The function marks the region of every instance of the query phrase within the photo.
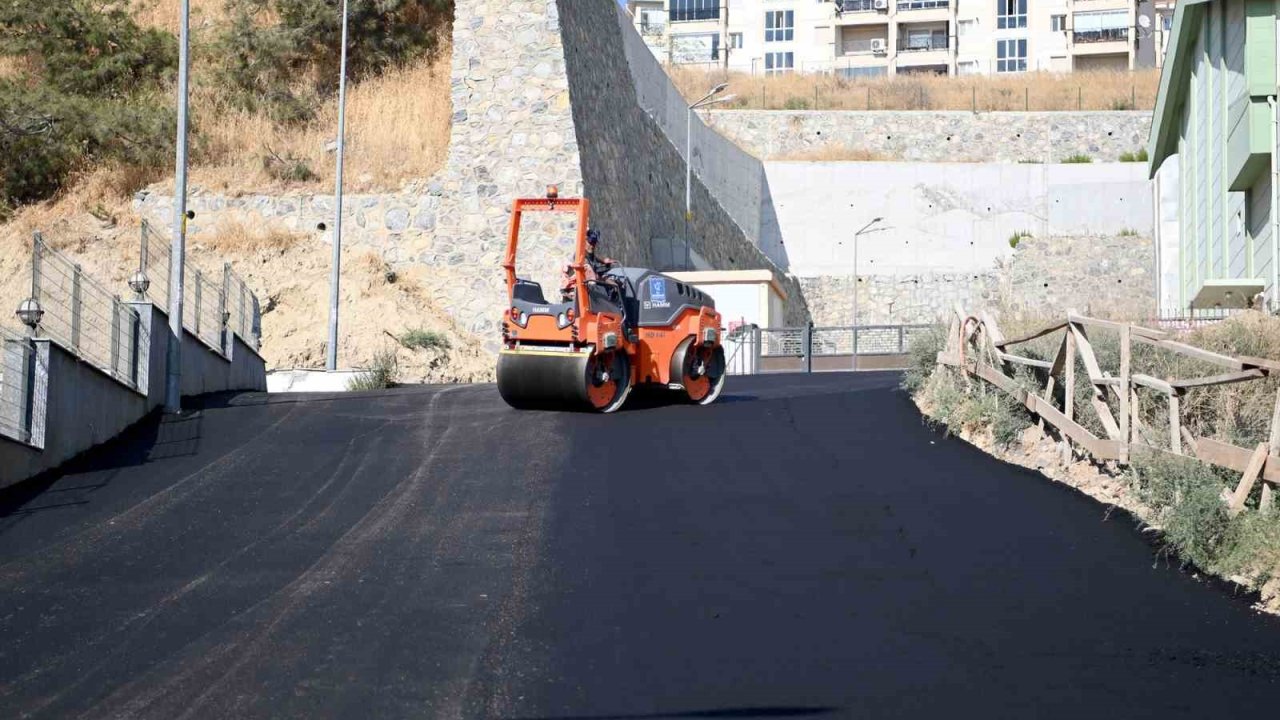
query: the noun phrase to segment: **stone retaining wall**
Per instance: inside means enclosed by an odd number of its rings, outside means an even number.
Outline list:
[[[934,321],[958,303],[967,308],[991,308],[1012,319],[1056,316],[1070,308],[1095,316],[1137,318],[1151,316],[1155,310],[1154,248],[1151,238],[1131,235],[1025,238],[1010,259],[978,272],[932,273],[860,276],[857,312],[860,324],[925,323]],[[815,324],[822,326],[846,326],[852,324],[853,311],[852,278],[849,274],[800,278]]]
[[[1133,153],[1145,148],[1151,125],[1151,113],[1139,111],[1031,112],[883,111],[771,111],[717,110],[702,113],[709,125],[761,159],[780,159],[839,146],[866,151],[886,160],[937,162],[1059,162],[1071,155],[1084,154],[1096,162],[1116,162],[1123,153]]]

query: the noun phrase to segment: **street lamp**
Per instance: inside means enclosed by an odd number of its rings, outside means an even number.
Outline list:
[[[858,369],[858,290],[858,241],[861,235],[869,231],[873,226],[882,221],[883,217],[875,217],[854,233],[853,242],[853,342],[852,350],[854,371]]]
[[[348,40],[348,0],[343,0],[340,63],[338,131],[336,154],[335,209],[334,230],[332,246],[328,340],[326,363],[326,369],[331,372],[337,370],[337,354],[338,338],[342,225],[346,103]]]
[[[694,111],[700,108],[731,101],[737,96],[731,95],[717,99],[712,99],[728,88],[728,83],[721,83],[713,88],[699,100],[689,106],[687,114],[686,145],[686,176],[685,199],[686,205],[685,220],[686,270],[692,269],[690,265],[690,242],[689,233],[692,216],[691,198],[692,160],[693,145],[692,126]]]

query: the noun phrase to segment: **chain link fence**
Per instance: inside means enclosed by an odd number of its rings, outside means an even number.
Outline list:
[[[124,382],[136,387],[136,359],[139,322],[138,313],[100,283],[85,274],[80,265],[48,246],[38,232],[33,241],[32,294],[44,312],[39,325],[43,333],[83,360]]]

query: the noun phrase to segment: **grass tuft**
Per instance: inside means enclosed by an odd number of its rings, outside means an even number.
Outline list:
[[[348,391],[366,391],[387,389],[393,386],[396,381],[398,373],[398,366],[395,350],[382,350],[375,353],[369,368],[351,379],[348,384]]]
[[[1086,154],[1077,153],[1067,156],[1060,161],[1065,164],[1084,164],[1093,162],[1092,158]]]
[[[451,346],[449,340],[443,333],[419,328],[408,330],[399,336],[400,343],[410,349],[425,349],[447,351]]]

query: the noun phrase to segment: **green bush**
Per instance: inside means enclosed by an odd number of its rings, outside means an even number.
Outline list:
[[[401,344],[410,349],[430,349],[444,351],[450,350],[451,345],[447,337],[440,332],[422,329],[413,329],[405,332],[398,338]]]
[[[1008,241],[1009,246],[1016,249],[1018,245],[1023,239],[1032,237],[1032,232],[1025,230],[1015,231],[1009,238]]]
[[[1085,154],[1072,154],[1062,159],[1061,162],[1067,164],[1079,164],[1092,163],[1093,161],[1091,157]]]
[[[1119,158],[1119,162],[1147,162],[1149,158],[1147,150],[1144,148],[1136,152],[1126,152],[1121,154]]]
[[[359,374],[350,380],[348,384],[348,391],[364,391],[385,389],[391,387],[396,381],[398,373],[398,367],[395,350],[382,350],[374,354],[369,369]]]
[[[221,63],[219,75],[233,102],[247,110],[266,111],[277,123],[305,122],[311,118],[320,98],[337,90],[342,22],[333,0],[228,0],[230,23],[217,42]],[[349,14],[348,77],[356,79],[372,75],[384,68],[434,50],[438,45],[438,33],[447,26],[452,9],[452,0],[380,0],[376,2],[351,3]]]
[[[73,171],[88,165],[109,161],[142,168],[164,167],[172,160],[174,118],[164,91],[176,64],[176,42],[162,32],[140,29],[120,7],[77,0],[58,2],[14,0],[0,5],[0,56],[15,60],[33,71],[20,79],[0,81],[0,215],[21,204],[45,200],[61,189]]]
[[[784,110],[806,110],[810,109],[810,103],[808,99],[799,97],[790,97],[784,102]]]

